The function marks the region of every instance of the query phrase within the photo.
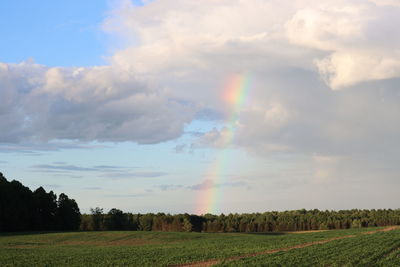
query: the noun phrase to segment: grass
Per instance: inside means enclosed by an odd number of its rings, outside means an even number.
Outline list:
[[[216,259],[221,259],[280,248],[342,236],[355,235],[355,237],[332,241],[328,243],[266,255],[261,255],[224,263],[219,266],[280,266],[285,265],[300,266],[321,265],[340,266],[360,263],[366,265],[370,262],[376,265],[388,266],[392,263],[399,265],[400,230],[366,235],[360,234],[371,229],[359,229],[343,230],[296,234],[285,233],[259,234],[205,233],[132,232],[127,231],[121,232],[82,232],[46,233],[4,234],[0,236],[0,260],[1,266],[163,266]]]

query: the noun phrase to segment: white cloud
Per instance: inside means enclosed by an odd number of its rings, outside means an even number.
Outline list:
[[[364,81],[369,80],[377,80],[398,77],[400,74],[400,52],[395,50],[391,51],[391,53],[376,52],[368,50],[364,51],[360,50],[358,51],[349,51],[337,52],[328,57],[321,60],[316,60],[316,64],[318,67],[322,76],[332,88],[337,89]]]
[[[293,17],[286,24],[286,28],[289,39],[292,43],[329,52],[325,58],[315,58],[316,65],[329,86],[333,89],[338,89],[356,84],[360,82],[398,77],[400,76],[400,57],[398,49],[400,42],[398,31],[400,8],[396,7],[387,7],[387,2],[383,2],[377,6],[369,1],[322,1],[318,4],[311,4],[297,11]]]
[[[110,60],[123,68],[148,75],[165,76],[177,75],[173,78],[187,77],[203,71],[221,75],[236,71],[294,67],[311,69],[318,68],[322,76],[331,88],[337,89],[365,81],[398,77],[400,57],[397,50],[400,40],[396,27],[399,23],[399,8],[393,7],[397,2],[376,5],[376,1],[361,0],[353,1],[326,0],[322,1],[303,0],[293,1],[267,1],[259,0],[248,2],[239,0],[229,1],[165,1],[153,1],[144,7],[137,7],[127,2],[116,10],[104,24],[105,29],[123,36],[131,46],[117,52]]]

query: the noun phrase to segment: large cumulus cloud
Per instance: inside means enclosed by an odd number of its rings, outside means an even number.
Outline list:
[[[112,63],[125,69],[153,77],[171,89],[171,93],[220,112],[228,117],[231,109],[222,99],[223,83],[232,73],[251,73],[252,81],[248,105],[243,108],[239,119],[236,140],[236,144],[266,151],[290,151],[298,153],[340,154],[350,152],[381,151],[395,147],[395,137],[400,133],[398,85],[400,75],[399,40],[398,30],[400,9],[396,1],[371,1],[365,0],[343,1],[332,0],[264,1],[170,1],[153,1],[144,7],[136,7],[128,2],[115,10],[114,14],[105,23],[105,29],[122,35],[135,44],[119,51],[112,58]],[[202,141],[218,144],[218,136],[223,139],[225,128],[207,133]]]

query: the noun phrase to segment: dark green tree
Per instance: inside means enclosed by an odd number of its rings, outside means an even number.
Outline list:
[[[33,230],[52,230],[56,228],[56,219],[55,221],[57,210],[57,203],[56,196],[51,190],[48,194],[41,186],[33,192],[33,204],[34,208],[33,213]]]
[[[105,220],[105,223],[107,230],[125,230],[127,225],[127,214],[123,213],[121,210],[113,208],[108,213]]]
[[[91,219],[92,217],[91,224],[92,230],[96,231],[101,230],[102,230],[103,226],[104,215],[103,214],[103,209],[96,207],[97,208],[92,208],[90,209],[91,213]]]
[[[62,192],[59,196],[57,203],[58,207],[56,216],[58,224],[58,229],[61,230],[78,230],[80,225],[81,216],[79,208],[77,204],[74,199],[69,199],[68,196],[63,193]]]

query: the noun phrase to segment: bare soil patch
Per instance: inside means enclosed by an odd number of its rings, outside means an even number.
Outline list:
[[[293,234],[300,234],[309,233],[322,232],[329,231],[327,230],[308,230],[304,231],[296,231],[286,232],[284,233]]]
[[[10,248],[23,248],[21,249],[28,248],[35,248],[39,246],[44,246],[45,244],[45,243],[27,242],[16,242],[14,243],[10,243],[5,246],[5,247]]]
[[[101,246],[138,246],[150,244],[158,244],[161,242],[157,242],[144,239],[128,239],[124,240],[104,241],[65,241],[61,243],[58,244],[63,245],[82,245]]]
[[[30,248],[35,248],[39,246],[74,246],[78,245],[87,246],[139,246],[151,244],[161,244],[161,242],[151,241],[144,239],[128,239],[126,240],[101,241],[96,241],[90,240],[92,241],[69,240],[53,243],[55,242],[29,243],[15,243],[7,244],[6,247],[11,248],[19,248],[23,249]]]
[[[386,227],[382,229],[376,230],[365,232],[361,233],[363,234],[367,234],[366,235],[370,234],[374,234],[378,232],[385,232],[394,230],[399,229],[400,229],[400,226],[389,226],[391,227]]]

